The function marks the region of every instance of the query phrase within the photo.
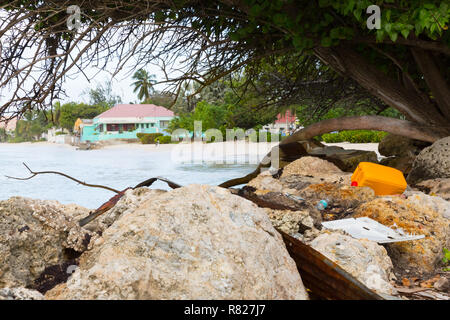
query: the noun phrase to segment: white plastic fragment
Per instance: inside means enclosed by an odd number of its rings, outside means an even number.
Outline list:
[[[424,235],[407,234],[400,228],[393,229],[383,225],[372,219],[367,217],[363,217],[355,219],[353,218],[324,222],[321,223],[325,228],[334,230],[338,229],[346,232],[356,239],[366,239],[381,243],[387,243],[405,241],[416,240],[424,238]],[[394,224],[393,228],[397,227]]]

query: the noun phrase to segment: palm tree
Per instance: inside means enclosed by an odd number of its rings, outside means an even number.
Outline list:
[[[134,91],[132,92],[137,92],[138,90],[138,99],[142,100],[146,100],[149,98],[150,94],[154,92],[153,85],[156,81],[155,79],[154,81],[155,75],[154,75],[149,74],[146,70],[142,69],[137,70],[131,78],[137,81],[133,82],[134,87]]]

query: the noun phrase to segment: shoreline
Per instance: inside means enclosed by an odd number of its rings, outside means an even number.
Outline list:
[[[154,153],[167,152],[174,152],[178,150],[180,152],[185,152],[190,149],[195,153],[201,152],[211,154],[227,156],[234,155],[264,155],[268,153],[272,147],[276,146],[279,142],[254,142],[240,141],[234,142],[232,141],[226,142],[203,143],[205,142],[182,143],[174,144],[149,144],[131,143],[117,142],[106,145],[102,145],[100,148],[91,150],[77,150],[81,152],[87,152],[107,150],[142,151]],[[5,147],[11,148],[18,147],[28,147],[32,148],[39,147],[44,147],[76,150],[77,146],[65,144],[60,144],[44,141],[40,142],[4,143],[0,143],[0,148]],[[376,153],[378,159],[385,158],[377,152],[379,143],[355,143],[343,142],[341,143],[323,143],[324,145],[341,147],[345,149],[352,149],[368,151],[372,151]]]

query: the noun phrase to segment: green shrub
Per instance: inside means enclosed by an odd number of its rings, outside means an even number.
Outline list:
[[[159,137],[163,136],[163,134],[161,133],[137,133],[137,138],[139,138],[142,144],[153,144],[156,142],[156,138]]]
[[[337,133],[329,133],[321,135],[321,140],[327,143],[349,142],[352,143],[377,143],[381,141],[387,133],[382,131],[360,130],[348,130],[344,131],[341,131]]]
[[[61,131],[57,131],[56,133],[55,131],[55,136],[62,135],[66,134],[65,133]]]
[[[171,138],[171,136],[169,135],[167,136],[160,136],[155,139],[157,142],[158,140],[160,144],[168,144],[172,143]]]

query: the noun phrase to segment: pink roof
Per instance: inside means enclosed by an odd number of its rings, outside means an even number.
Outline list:
[[[175,116],[173,112],[161,106],[157,106],[152,104],[119,104],[95,117],[96,118],[130,118],[153,117],[170,117]]]
[[[296,121],[296,116],[291,114],[290,110],[287,110],[285,114],[285,115],[278,114],[277,117],[277,121],[276,119],[275,123],[286,123],[286,119],[289,123],[292,123]],[[287,120],[286,118],[287,116]]]

